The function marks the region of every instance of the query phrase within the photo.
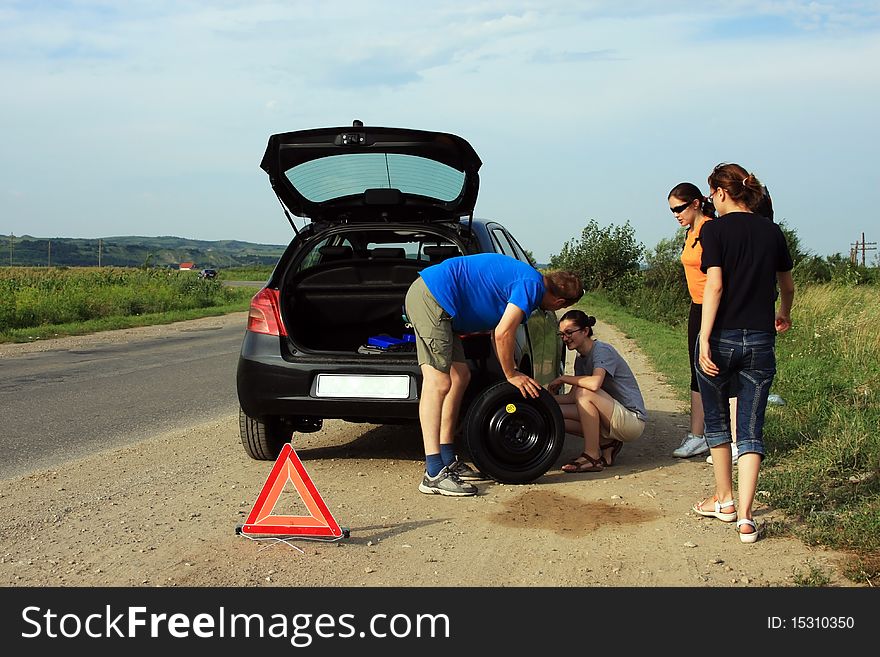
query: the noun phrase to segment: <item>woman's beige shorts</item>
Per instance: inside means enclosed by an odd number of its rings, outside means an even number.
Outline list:
[[[603,426],[602,434],[608,437],[624,442],[629,442],[638,439],[643,433],[645,426],[645,421],[639,418],[636,413],[626,408],[616,400],[614,400],[614,407],[611,418],[610,427],[607,434]]]
[[[463,345],[458,335],[453,331],[451,317],[439,304],[430,292],[423,280],[420,276],[410,287],[405,298],[406,315],[415,330],[417,356],[419,365],[426,364],[441,372],[449,373],[452,362],[466,362]]]

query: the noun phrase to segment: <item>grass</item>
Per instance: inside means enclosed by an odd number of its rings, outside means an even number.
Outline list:
[[[219,270],[219,277],[224,280],[237,281],[267,281],[274,268],[273,266],[256,266],[254,267],[232,267]]]
[[[253,289],[226,287],[220,281],[199,279],[194,272],[111,267],[93,268],[62,268],[2,267],[0,271],[0,342],[24,342],[65,335],[76,335],[111,329],[171,322],[247,309]]]
[[[806,571],[795,569],[793,572],[793,579],[795,586],[802,587],[820,587],[827,586],[830,582],[829,576],[814,564],[809,564]]]
[[[787,402],[784,406],[768,406],[765,433],[767,456],[761,470],[760,489],[767,492],[761,499],[784,512],[789,521],[773,527],[775,534],[795,535],[808,544],[848,551],[854,556],[845,573],[856,582],[874,584],[880,581],[880,372],[880,297],[875,286],[844,287],[832,285],[815,285],[796,290],[792,329],[777,338],[777,374],[772,390]],[[580,304],[587,312],[609,322],[635,340],[683,401],[689,398],[689,380],[685,325],[675,328],[635,317],[600,295],[590,293]],[[806,575],[805,581],[814,581],[813,575]]]
[[[103,331],[171,323],[204,317],[217,316],[247,310],[254,290],[241,290],[242,298],[237,301],[221,306],[127,316],[113,316],[80,322],[44,325],[23,329],[11,329],[0,332],[0,343],[5,342],[24,343],[44,339],[67,336],[84,335]]]

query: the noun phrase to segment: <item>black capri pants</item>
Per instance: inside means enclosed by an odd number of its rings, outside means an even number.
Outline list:
[[[691,302],[688,320],[688,349],[691,375],[690,388],[692,392],[699,392],[695,366],[695,354],[698,337],[701,325],[702,304],[698,304]]]

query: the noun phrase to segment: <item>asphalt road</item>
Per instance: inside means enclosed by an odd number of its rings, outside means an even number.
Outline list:
[[[118,343],[93,344],[81,349],[62,349],[8,356],[0,361],[0,455],[0,480],[42,469],[107,448],[133,443],[147,436],[196,424],[238,410],[234,373],[245,326],[236,323],[224,326],[177,331],[162,337]]]

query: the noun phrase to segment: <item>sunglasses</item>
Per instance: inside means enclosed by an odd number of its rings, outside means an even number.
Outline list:
[[[685,203],[674,207],[669,208],[673,214],[678,214],[682,212],[688,208],[691,204],[690,201],[689,203]]]
[[[585,330],[584,328],[568,330],[556,333],[557,337],[562,338],[571,338],[573,334]]]

